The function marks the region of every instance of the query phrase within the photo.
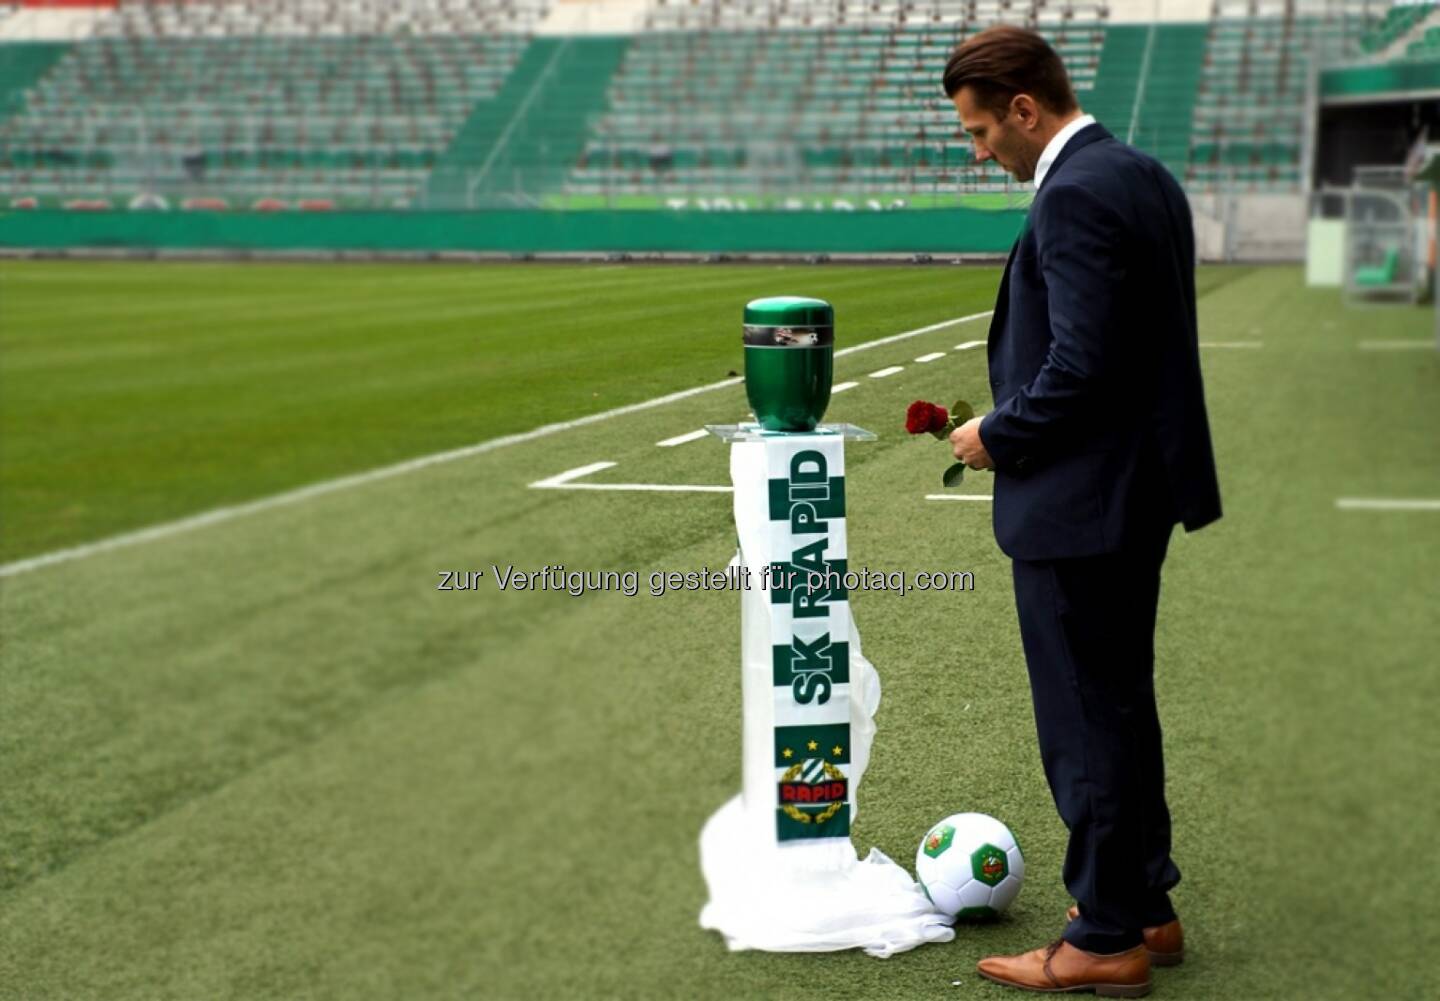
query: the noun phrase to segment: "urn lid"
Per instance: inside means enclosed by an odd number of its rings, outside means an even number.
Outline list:
[[[833,326],[833,307],[826,301],[814,298],[793,296],[778,296],[752,300],[745,305],[743,324],[759,326]]]

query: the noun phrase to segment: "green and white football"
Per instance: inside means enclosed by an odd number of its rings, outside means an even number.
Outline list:
[[[1024,877],[1024,859],[1014,835],[1007,826],[994,818],[981,813],[962,813],[945,818],[928,831],[917,850],[916,869],[920,884],[936,909],[959,920],[974,920],[994,917],[1011,904],[1019,893]]]

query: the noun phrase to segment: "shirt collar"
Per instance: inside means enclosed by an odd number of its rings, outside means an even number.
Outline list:
[[[1043,150],[1036,167],[1033,183],[1036,190],[1038,190],[1053,164],[1069,140],[1082,129],[1096,122],[1095,116],[1088,114],[1083,114],[1066,125],[1054,136]]]

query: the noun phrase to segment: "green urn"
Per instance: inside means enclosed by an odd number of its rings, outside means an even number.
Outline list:
[[[748,399],[758,422],[767,431],[812,431],[824,415],[831,393],[833,365],[833,308],[828,302],[812,298],[786,296],[755,299],[744,307],[745,382]]]

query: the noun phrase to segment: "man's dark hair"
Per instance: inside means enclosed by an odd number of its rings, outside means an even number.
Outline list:
[[[951,54],[944,71],[943,86],[946,95],[952,98],[965,86],[971,87],[978,103],[1002,118],[1016,94],[1028,94],[1049,111],[1061,114],[1078,109],[1078,103],[1061,59],[1052,47],[1036,32],[1010,25],[995,25],[961,42]]]

